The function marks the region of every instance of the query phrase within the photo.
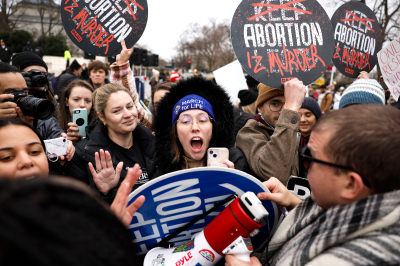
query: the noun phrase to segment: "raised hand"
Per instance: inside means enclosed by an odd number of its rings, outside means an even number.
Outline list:
[[[96,171],[93,166],[89,161],[88,165],[93,177],[94,182],[99,191],[105,195],[107,195],[110,190],[117,186],[120,178],[120,174],[123,166],[123,162],[120,162],[117,166],[115,170],[114,169],[110,153],[107,151],[104,152],[101,148],[100,151],[100,156],[98,152],[95,153],[95,157]]]
[[[122,182],[118,190],[115,198],[110,208],[126,227],[129,225],[135,212],[144,204],[145,198],[143,195],[138,197],[137,199],[128,206],[129,199],[129,195],[133,187],[140,176],[141,176],[142,172],[139,168],[139,164],[135,164],[135,166],[129,169],[125,178]]]
[[[285,82],[284,87],[285,106],[284,109],[287,109],[292,110],[298,112],[305,98],[307,90],[302,81],[301,81],[296,78],[294,78],[289,81]]]
[[[121,43],[122,48],[121,53],[117,55],[116,59],[116,63],[119,65],[121,65],[129,61],[129,59],[132,53],[133,53],[134,47],[133,47],[129,49],[127,48],[124,40],[122,40]]]

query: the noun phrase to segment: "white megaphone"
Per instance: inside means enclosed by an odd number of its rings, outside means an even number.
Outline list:
[[[193,236],[191,240],[182,245],[176,247],[170,248],[157,247],[150,250],[146,255],[144,261],[144,266],[182,266],[188,265],[199,266],[210,266],[216,264],[225,254],[230,254],[244,261],[250,261],[250,254],[253,250],[252,244],[250,238],[258,233],[258,229],[262,227],[262,219],[268,215],[267,211],[253,192],[247,192],[240,197],[235,199],[199,233]]]

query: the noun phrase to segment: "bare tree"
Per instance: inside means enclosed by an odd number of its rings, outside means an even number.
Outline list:
[[[26,8],[26,7],[22,5],[19,5],[20,0],[1,0],[0,3],[0,31],[8,31],[12,30],[16,28],[17,23],[22,16],[23,18]]]
[[[35,4],[40,18],[41,30],[41,34],[44,35],[50,35],[50,34],[55,26],[59,23],[61,17],[60,10],[60,6],[56,4],[51,0],[36,0]]]
[[[199,69],[207,68],[212,70],[221,65],[224,65],[233,61],[235,57],[230,39],[230,27],[229,22],[225,21],[219,24],[216,19],[211,19],[207,25],[189,24],[187,29],[181,36],[176,47],[177,53],[174,58],[177,65],[184,66],[188,60],[192,60],[192,66]]]

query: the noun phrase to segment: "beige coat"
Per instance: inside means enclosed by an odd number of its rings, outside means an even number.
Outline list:
[[[261,179],[267,180],[271,177],[276,177],[285,185],[287,185],[288,178],[292,175],[298,176],[299,170],[298,149],[300,137],[297,137],[298,127],[301,116],[298,112],[284,109],[279,117],[275,130],[253,119],[249,120],[243,128],[238,133],[236,141],[236,146],[244,153],[252,171]]]

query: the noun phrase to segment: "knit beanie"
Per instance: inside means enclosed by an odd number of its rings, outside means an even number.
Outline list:
[[[39,56],[34,53],[27,51],[25,52],[18,53],[13,55],[12,60],[12,65],[15,66],[21,71],[27,67],[35,65],[44,67],[47,72],[48,68],[46,64]]]
[[[238,94],[238,98],[240,99],[240,103],[242,106],[246,106],[251,104],[255,102],[257,99],[257,94],[254,92],[250,90],[246,89],[247,90],[240,90]]]
[[[174,82],[180,80],[180,77],[178,73],[176,72],[171,72],[170,75],[170,82]]]
[[[339,103],[339,109],[343,108],[349,105],[356,104],[385,104],[385,95],[384,91],[382,87],[376,80],[372,79],[358,79],[349,86],[343,93],[341,99]]]
[[[158,70],[154,69],[152,69],[152,75],[153,77],[159,74],[160,72]]]
[[[80,64],[78,63],[76,59],[71,63],[72,64],[68,67],[72,70],[77,70],[81,68],[82,68]]]
[[[264,84],[260,83],[258,86],[259,94],[256,102],[256,106],[258,107],[270,99],[279,96],[284,96],[284,90],[280,89],[276,89],[268,86]]]
[[[315,116],[317,120],[322,116],[322,112],[318,103],[316,100],[310,97],[305,97],[305,98],[302,104],[301,108],[304,108],[310,110]]]

